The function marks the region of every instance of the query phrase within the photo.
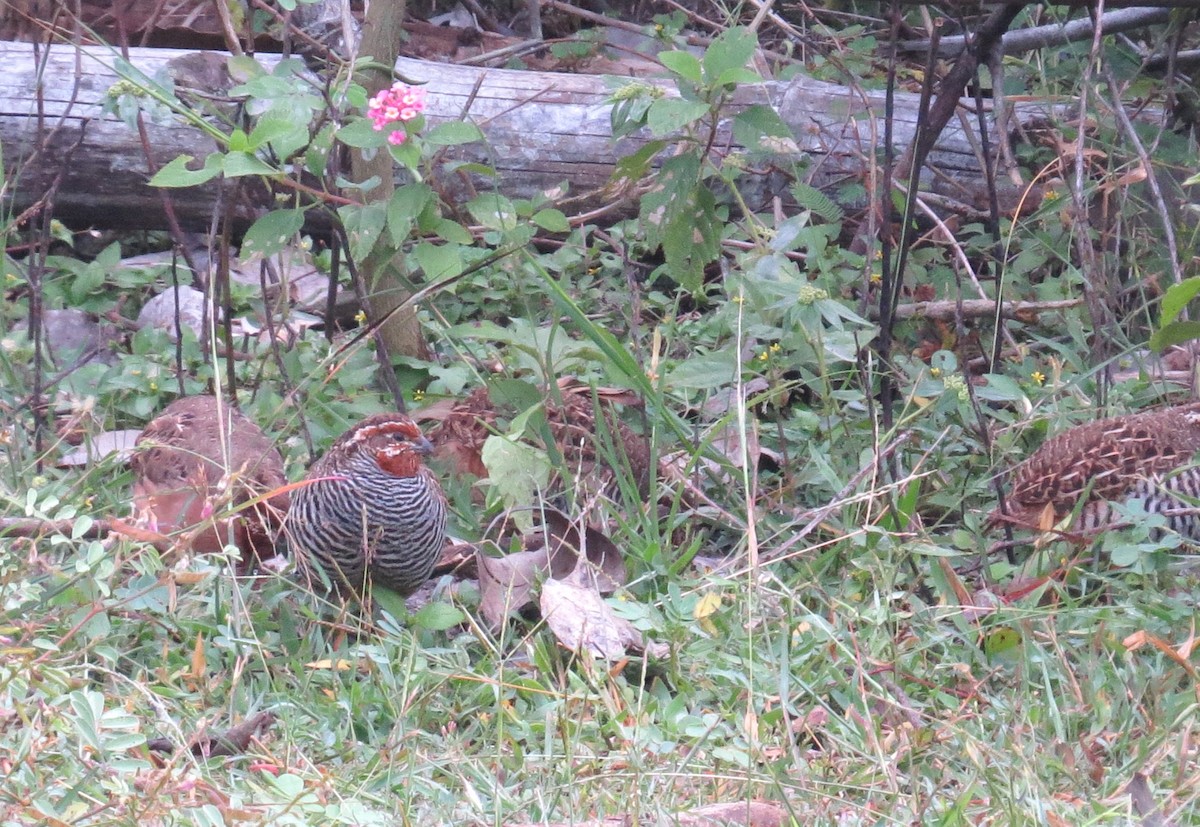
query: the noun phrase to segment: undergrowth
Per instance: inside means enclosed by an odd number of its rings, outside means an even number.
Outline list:
[[[1099,331],[1083,305],[1005,321],[1000,361],[981,371],[991,344],[987,320],[897,321],[888,364],[875,353],[882,260],[852,251],[853,217],[804,184],[805,162],[771,158],[794,177],[794,213],[747,213],[705,140],[730,86],[746,82],[744,29],[717,52],[665,59],[685,97],[658,111],[654,95],[617,94],[616,133],[647,129],[663,154],[660,180],[678,202],[649,197],[641,215],[611,227],[561,226],[552,206],[529,203],[467,208],[485,233],[438,228],[434,196],[395,220],[417,265],[433,261],[420,240],[438,234],[462,256],[419,314],[433,356],[394,363],[415,408],[486,385],[509,398],[538,400],[502,423],[514,440],[534,437],[529,415],[560,376],[637,392],[625,421],[649,438],[657,468],[648,496],[625,478],[596,518],[625,556],[631,579],[609,603],[668,653],[607,663],[563,649],[537,619],[517,618],[495,630],[478,620],[476,587],[449,574],[434,587],[433,604],[460,608],[364,618],[320,605],[286,573],[235,578],[231,560],[165,556],[120,534],[93,537],[93,521],[128,514],[129,473],[114,456],[84,468],[55,466],[67,433],[140,426],[180,392],[195,393],[230,376],[189,330],[177,348],[165,331],[139,330],[111,363],[94,363],[42,383],[62,431],[33,434],[33,348],[20,326],[35,291],[47,306],[129,314],[171,281],[161,269],[117,270],[115,247],[96,266],[7,256],[0,401],[12,417],[0,433],[0,513],[45,521],[46,531],[0,539],[0,805],[5,824],[447,824],[570,823],[614,815],[639,824],[672,824],[682,810],[716,802],[777,801],[795,824],[1126,824],[1135,818],[1127,789],[1142,784],[1176,823],[1197,823],[1197,693],[1192,654],[1198,581],[1148,531],[1113,534],[1098,561],[1061,541],[1007,559],[983,523],[996,498],[992,480],[1045,437],[1104,409],[1133,410],[1165,395],[1137,348],[1158,320],[1148,277],[1168,278],[1139,192],[1116,186],[1119,208],[1130,223],[1110,293],[1113,326]],[[351,422],[394,403],[376,384],[371,340],[354,329],[279,346],[247,336],[232,370],[241,407],[279,439],[292,479]],[[1030,214],[1002,222],[1006,297],[1049,302],[1100,289],[1071,257],[1074,234],[1099,230],[1064,218],[1062,188]],[[913,245],[904,301],[995,296],[995,237],[980,223]],[[447,477],[454,535],[476,542],[514,497],[497,470],[489,482]],[[270,716],[244,747],[216,756],[191,748],[263,712]],[[435,153],[415,131],[397,162],[419,181]],[[1088,140],[1112,157],[1132,157],[1120,134],[1097,127]],[[260,317],[277,311],[248,290],[229,309]],[[1158,134],[1169,164],[1195,147],[1188,137]],[[1049,95],[1068,82],[1046,66],[1028,77]],[[756,110],[738,128],[769,135],[776,122]],[[881,411],[883,375],[899,389],[893,410]],[[1118,172],[1095,169],[1089,194],[1111,186]],[[968,285],[962,259],[994,275]],[[1109,387],[1104,373],[1133,365],[1129,380]],[[1036,584],[1015,596],[1001,587],[1022,577]],[[630,162],[633,177],[648,171],[653,152]],[[609,440],[602,458],[620,469],[621,453]],[[532,243],[551,224],[554,245]],[[1095,336],[1110,347],[1097,365]],[[368,220],[342,211],[350,228]]]

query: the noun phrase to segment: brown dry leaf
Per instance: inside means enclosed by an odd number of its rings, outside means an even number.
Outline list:
[[[642,646],[642,635],[627,621],[616,616],[597,591],[570,581],[549,579],[543,583],[540,600],[540,606],[543,618],[560,643],[572,651],[585,649],[595,657],[611,661],[625,657],[627,646]]]
[[[519,552],[499,557],[486,556],[480,546],[476,554],[479,577],[480,597],[480,610],[485,620],[493,630],[499,629],[508,617],[533,602],[532,595],[537,576],[549,567],[549,559],[545,550]]]
[[[600,594],[608,594],[627,583],[627,574],[622,554],[610,538],[598,529],[586,525],[581,536],[578,525],[581,521],[572,521],[560,510],[543,507],[541,514],[545,531],[552,577],[563,577],[578,568],[581,551],[587,563],[587,576],[593,579]]]

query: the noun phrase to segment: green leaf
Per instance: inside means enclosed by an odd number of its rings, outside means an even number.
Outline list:
[[[666,375],[665,383],[668,388],[679,390],[709,390],[727,386],[736,379],[737,368],[735,354],[731,348],[706,354],[689,357],[670,370]]]
[[[792,129],[785,123],[773,107],[765,105],[753,105],[738,113],[733,120],[733,134],[735,141],[753,150],[775,152],[780,139],[792,140]]]
[[[842,221],[844,217],[844,213],[841,207],[817,188],[805,182],[796,181],[790,189],[791,193],[801,207],[811,211],[827,221],[834,223]]]
[[[1022,634],[1012,627],[1000,627],[984,636],[983,647],[988,659],[1011,653],[1014,655],[1023,642]]]
[[[246,133],[241,128],[236,128],[229,134],[227,149],[232,152],[244,152],[253,150],[249,143]]]
[[[647,124],[654,137],[663,137],[672,134],[704,117],[710,111],[708,105],[702,102],[687,101],[677,98],[664,98],[654,102],[648,111]]]
[[[648,142],[635,152],[621,157],[617,162],[610,180],[617,181],[624,179],[631,181],[637,181],[649,173],[651,160],[668,145],[666,141],[656,140]]]
[[[254,155],[247,152],[229,152],[223,159],[223,171],[226,177],[239,177],[256,175],[271,176],[278,174],[278,170],[265,163]]]
[[[457,222],[447,218],[440,217],[432,222],[430,231],[446,241],[468,246],[474,243],[474,239],[468,230]]]
[[[1026,396],[1017,382],[1007,376],[995,374],[987,374],[985,384],[976,387],[976,395],[981,400],[992,402],[1026,402]]]
[[[244,236],[239,259],[244,262],[256,255],[269,256],[277,254],[289,245],[303,226],[304,220],[304,211],[300,209],[273,210],[258,218]]]
[[[536,225],[549,232],[558,233],[566,233],[570,231],[570,224],[565,214],[561,210],[547,208],[540,210],[532,216],[532,220]]]
[[[517,211],[511,200],[497,193],[488,192],[477,196],[469,201],[466,205],[467,209],[477,222],[487,229],[503,231],[513,230],[517,224]]]
[[[488,471],[488,479],[507,507],[526,506],[536,502],[540,492],[544,491],[549,482],[551,467],[545,454],[529,446],[498,435],[491,435],[486,440],[481,451],[481,458]],[[532,526],[532,515],[527,509],[514,513],[514,520],[523,531],[528,531]]]
[[[714,85],[720,82],[720,78],[728,71],[745,67],[758,45],[756,35],[746,27],[733,27],[722,32],[706,49],[703,60],[703,76],[705,82]]]
[[[759,74],[748,68],[736,68],[727,70],[717,77],[713,83],[714,87],[723,87],[727,88],[734,87],[738,85],[762,83],[763,79]]]
[[[457,275],[462,272],[464,265],[462,249],[458,244],[435,244],[428,242],[422,242],[414,248],[412,254],[427,280],[437,281]]]
[[[1152,334],[1149,344],[1152,350],[1160,352],[1172,345],[1185,343],[1200,338],[1200,322],[1192,321],[1185,321],[1181,322],[1172,322],[1156,331]]]
[[[249,136],[247,149],[253,151],[269,143],[278,142],[286,138],[293,140],[297,132],[307,138],[307,129],[298,129],[296,124],[290,119],[281,114],[269,113],[259,119]],[[279,153],[285,157],[288,153]]]
[[[479,127],[472,123],[461,121],[453,121],[440,124],[429,130],[425,137],[426,143],[435,146],[452,146],[482,141],[484,137]]]
[[[350,252],[355,260],[361,260],[371,253],[383,230],[387,219],[387,204],[375,202],[363,205],[349,205],[341,207],[338,211],[346,230],[350,244]]]
[[[657,57],[662,64],[669,70],[680,77],[694,84],[700,84],[702,80],[701,62],[690,52],[678,50],[660,52]]]
[[[1168,288],[1162,299],[1160,324],[1164,326],[1175,320],[1187,305],[1200,291],[1200,277],[1192,277],[1185,280]]]
[[[386,135],[381,131],[375,130],[371,121],[364,118],[360,118],[352,121],[338,130],[336,136],[337,140],[347,146],[355,148],[366,148],[381,147],[386,144]]]
[[[467,619],[464,612],[451,604],[440,602],[431,602],[426,604],[411,617],[411,622],[415,625],[431,631],[443,631],[461,624]]]
[[[202,168],[198,170],[188,169],[187,164],[194,160],[193,156],[187,155],[178,156],[158,171],[149,181],[150,185],[169,188],[195,186],[205,183],[219,175],[221,171],[222,154],[218,153],[211,153],[206,159]]]
[[[387,226],[394,245],[398,247],[408,236],[424,211],[433,199],[433,191],[427,184],[414,182],[397,187],[390,200],[387,209]]]
[[[662,247],[669,275],[685,289],[695,293],[703,288],[704,268],[719,255],[723,228],[716,215],[716,201],[711,192],[705,187],[698,185],[691,192],[685,202],[685,209],[671,219],[666,225]]]

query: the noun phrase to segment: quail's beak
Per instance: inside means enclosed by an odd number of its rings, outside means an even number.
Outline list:
[[[434,450],[433,445],[426,437],[422,436],[413,443],[419,453],[426,455],[432,454]]]

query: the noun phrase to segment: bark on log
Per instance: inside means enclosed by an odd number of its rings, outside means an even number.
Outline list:
[[[55,184],[54,213],[72,225],[111,228],[163,228],[164,218],[158,191],[146,185],[150,167],[136,132],[100,108],[110,87],[120,78],[114,68],[118,55],[103,47],[42,46],[41,59],[29,43],[0,42],[0,141],[7,180],[2,194],[4,206],[19,212],[40,201]],[[570,213],[596,208],[618,197],[605,189],[618,157],[637,149],[645,139],[637,137],[611,143],[609,89],[602,77],[478,68],[400,59],[396,67],[403,76],[428,83],[427,119],[433,124],[466,116],[483,128],[487,144],[455,148],[449,159],[479,161],[497,169],[497,181],[474,181],[469,185],[484,189],[495,187],[510,197],[528,197],[569,184],[571,196],[582,196],[566,205]],[[772,105],[793,129],[796,152],[811,159],[810,182],[820,187],[866,178],[882,137],[884,92],[860,90],[800,77],[788,82],[770,82],[740,89],[732,110],[755,103]],[[953,120],[938,140],[924,171],[937,189],[963,201],[982,190],[981,168],[976,153],[978,139],[965,133],[961,122],[975,123],[975,118]],[[201,159],[216,148],[214,141],[182,123],[147,124],[154,170],[183,153]],[[183,227],[206,232],[211,223],[216,186],[171,191]],[[753,209],[769,205],[772,196],[785,194],[789,179],[775,170],[744,177],[744,193]],[[898,154],[913,140],[918,101],[916,94],[896,94],[894,132]],[[172,61],[193,53],[166,49],[130,49],[129,62],[152,78]],[[1051,104],[1023,104],[1014,107],[1018,121],[1054,115]],[[236,221],[245,227],[269,203],[236,207]],[[715,145],[722,152],[738,149],[726,133]],[[275,55],[258,55],[268,70],[280,59]]]

